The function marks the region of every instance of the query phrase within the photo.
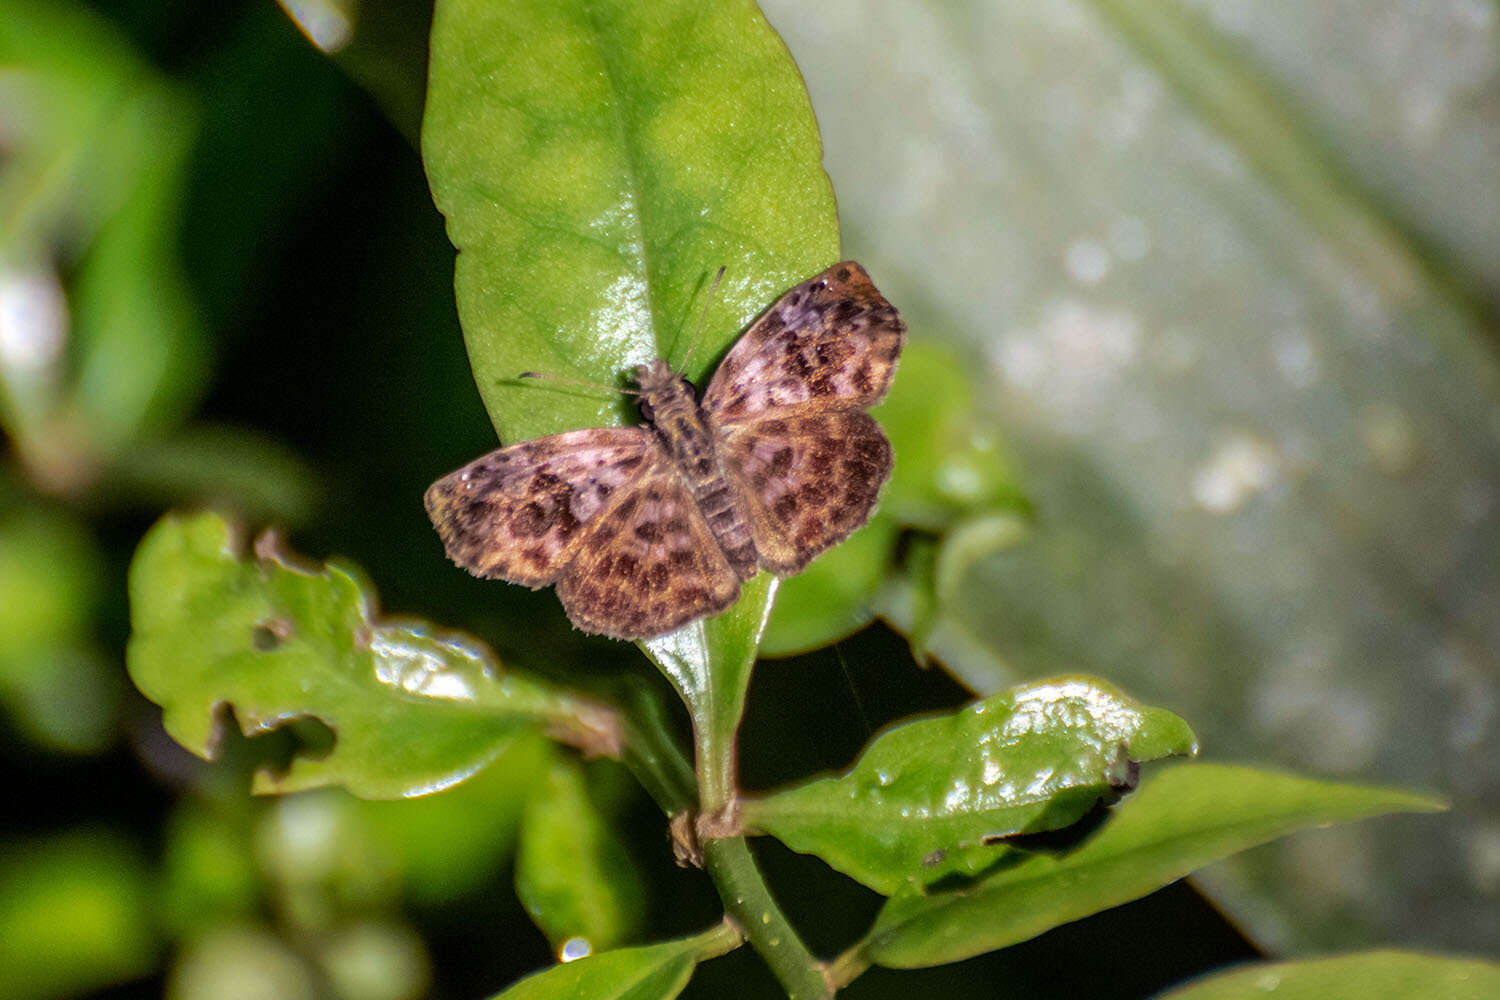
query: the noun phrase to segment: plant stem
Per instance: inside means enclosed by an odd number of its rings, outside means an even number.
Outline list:
[[[823,973],[823,967],[807,949],[772,897],[756,865],[744,837],[705,840],[703,848],[707,869],[717,886],[726,909],[787,991],[791,1000],[822,1000],[832,996],[833,990]]]
[[[871,963],[861,942],[840,955],[827,965],[825,974],[833,991],[848,985],[869,969]]]

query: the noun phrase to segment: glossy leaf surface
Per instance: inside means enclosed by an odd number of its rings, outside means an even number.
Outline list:
[[[644,916],[645,889],[641,873],[591,797],[582,768],[575,760],[557,755],[534,787],[523,815],[516,860],[516,889],[519,900],[555,949],[574,937],[586,940],[593,952],[613,948],[628,938]]]
[[[1180,764],[1152,774],[1088,841],[1064,854],[1018,854],[966,888],[924,895],[910,891],[888,901],[861,948],[868,960],[891,967],[920,967],[951,962],[1029,939],[1049,929],[1144,895],[1210,862],[1296,830],[1393,812],[1429,812],[1444,808],[1434,799],[1404,791],[1317,781],[1249,768],[1206,764]]]
[[[822,168],[820,140],[797,69],[755,5],[745,0],[706,5],[685,0],[658,3],[442,0],[435,12],[422,150],[433,192],[459,254],[455,278],[459,312],[476,380],[497,431],[506,443],[572,428],[635,421],[618,395],[514,379],[527,370],[585,377],[612,385],[629,367],[662,356],[681,365],[715,271],[726,268],[686,375],[699,382],[742,328],[786,289],[837,260],[839,244],[832,190]]]
[[[311,570],[299,567],[261,540],[256,558],[241,557],[227,523],[213,515],[165,518],[144,538],[131,567],[130,586],[133,632],[128,651],[128,669],[140,690],[163,707],[165,728],[183,745],[204,757],[214,754],[220,706],[230,706],[247,736],[313,716],[333,730],[334,745],[322,758],[296,757],[286,774],[260,773],[256,786],[263,791],[287,791],[339,782],[361,796],[383,798],[432,792],[464,778],[492,760],[519,735],[545,723],[565,725],[574,709],[563,697],[517,675],[498,672],[489,651],[475,641],[418,624],[376,619],[370,588],[350,569],[334,564]]]
[[[1250,1000],[1257,997],[1278,1000],[1405,1000],[1418,996],[1428,1000],[1480,1000],[1500,996],[1500,965],[1492,961],[1394,951],[1376,951],[1298,961],[1249,964],[1201,979],[1162,995],[1158,1000]]]
[[[1196,752],[1194,734],[1182,720],[1166,710],[1139,705],[1102,681],[1085,678],[1063,678],[1026,685],[975,703],[952,714],[900,724],[875,739],[849,772],[744,803],[746,825],[774,836],[796,850],[817,855],[838,870],[887,895],[957,873],[972,874],[998,859],[1007,849],[999,843],[1014,834],[1047,831],[1070,825],[1099,802],[1131,784],[1136,763]]]
[[[526,978],[497,996],[493,1000],[670,1000],[681,992],[699,961],[732,948],[739,938],[728,927],[720,926],[695,937],[648,946],[608,951],[554,967]]]

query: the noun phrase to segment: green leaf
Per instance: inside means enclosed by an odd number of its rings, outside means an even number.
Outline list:
[[[154,966],[159,942],[151,908],[149,875],[141,858],[109,834],[76,833],[50,839],[46,844],[6,844],[5,861],[0,867],[0,996],[20,1000],[73,996],[145,974]]]
[[[459,255],[455,274],[459,313],[480,393],[502,440],[509,442],[572,428],[624,423],[630,411],[620,397],[555,385],[515,382],[517,373],[533,370],[613,382],[629,367],[662,356],[682,365],[715,270],[727,268],[686,375],[698,381],[745,325],[790,286],[834,262],[839,256],[837,221],[819,137],[800,76],[781,42],[750,0],[631,2],[441,0],[434,17],[423,154],[434,196]]]
[[[1299,829],[1394,812],[1432,812],[1445,807],[1433,798],[1399,790],[1332,783],[1229,765],[1181,764],[1155,772],[1089,841],[1064,855],[1020,854],[967,888],[925,895],[910,890],[888,901],[859,950],[873,963],[900,968],[923,967],[956,961],[1028,939],[1049,929],[1143,896],[1211,862]]]
[[[1026,503],[1010,459],[996,430],[979,419],[974,385],[975,374],[957,355],[936,343],[914,340],[906,346],[890,395],[873,412],[887,432],[896,456],[896,465],[881,510],[905,525],[937,531],[947,527],[957,518],[995,509],[1024,509]]]
[[[889,569],[899,530],[894,520],[878,511],[872,520],[846,540],[822,555],[800,574],[783,582],[761,645],[761,656],[785,656],[822,647],[863,627],[872,618],[874,597]]]
[[[727,925],[721,925],[699,935],[650,946],[608,951],[550,968],[526,978],[497,996],[494,1000],[669,1000],[679,994],[688,981],[698,962],[730,950],[738,944],[739,936]]]
[[[1252,1000],[1257,997],[1272,1000],[1408,1000],[1414,996],[1430,1000],[1486,1000],[1500,995],[1500,964],[1491,961],[1392,951],[1374,951],[1325,958],[1271,963],[1253,963],[1201,979],[1161,996],[1158,1000]]]
[[[516,894],[555,949],[570,939],[583,938],[595,951],[616,947],[637,928],[644,916],[645,885],[639,871],[589,795],[583,771],[574,759],[555,756],[526,806],[517,847]]]
[[[873,741],[853,767],[842,776],[824,778],[743,804],[746,825],[774,836],[796,850],[817,855],[838,870],[887,895],[956,873],[973,874],[996,860],[1005,849],[995,843],[1012,835],[1057,829],[1072,824],[1100,801],[1131,785],[1136,763],[1197,751],[1194,736],[1184,721],[1162,709],[1141,706],[1104,682],[1088,678],[1062,678],[1020,686],[945,715],[898,725]]]
[[[470,779],[434,795],[395,801],[359,801],[359,812],[367,837],[400,875],[403,897],[435,906],[443,905],[477,886],[490,885],[504,878],[527,799],[552,752],[550,744],[538,735],[516,740],[499,758]]]
[[[701,808],[708,810],[730,803],[736,788],[734,743],[760,639],[780,580],[763,572],[745,583],[740,601],[727,612],[715,618],[698,621],[665,636],[641,642],[640,647],[675,686],[687,706],[693,722]]]
[[[582,706],[519,675],[499,672],[490,652],[470,638],[436,631],[424,623],[376,619],[371,590],[353,570],[333,563],[313,571],[293,565],[264,537],[257,545],[257,559],[240,558],[226,522],[214,515],[163,518],[142,541],[130,570],[132,632],[127,655],[130,674],[143,693],[162,706],[167,732],[195,753],[211,757],[216,747],[217,710],[228,704],[247,736],[313,716],[334,730],[334,746],[320,759],[298,756],[285,774],[258,773],[259,791],[288,791],[338,782],[364,798],[398,797],[435,791],[475,773],[519,737],[545,723],[558,727],[590,723]]]

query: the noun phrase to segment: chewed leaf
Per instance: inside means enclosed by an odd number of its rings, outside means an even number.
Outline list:
[[[954,713],[897,726],[876,739],[850,771],[744,803],[745,824],[776,837],[797,851],[815,854],[836,869],[887,895],[953,874],[972,874],[999,858],[1004,837],[1059,829],[1075,822],[1100,801],[1134,784],[1135,766],[1142,761],[1196,752],[1195,738],[1185,722],[1163,709],[1141,706],[1102,681],[1075,676],[1028,684],[975,703]]]
[[[313,717],[333,730],[333,746],[322,758],[296,757],[285,774],[258,774],[257,791],[289,791],[335,783],[369,799],[411,796],[445,788],[487,765],[520,734],[544,726],[569,730],[574,740],[601,752],[614,749],[608,722],[597,710],[518,675],[500,672],[488,650],[477,641],[418,622],[378,620],[372,591],[354,570],[336,564],[306,569],[292,562],[263,536],[253,557],[242,557],[227,523],[208,514],[162,519],[139,545],[129,576],[133,631],[127,653],[129,673],[142,692],[162,706],[166,730],[190,751],[212,757],[226,706],[247,736]]]

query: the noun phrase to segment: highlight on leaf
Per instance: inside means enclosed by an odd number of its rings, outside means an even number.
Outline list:
[[[1139,704],[1105,681],[1083,677],[1064,677],[1021,685],[947,714],[896,725],[873,741],[849,771],[742,803],[746,826],[773,835],[796,850],[817,855],[833,867],[886,895],[927,885],[945,877],[974,875],[1007,852],[1007,838],[1061,829],[1135,786],[1140,763],[1165,757],[1196,754],[1196,738],[1185,722],[1166,710]]]

